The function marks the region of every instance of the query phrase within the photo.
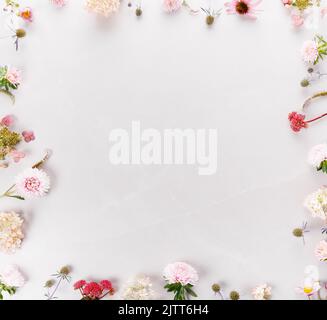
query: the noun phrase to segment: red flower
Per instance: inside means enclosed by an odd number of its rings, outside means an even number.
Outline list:
[[[299,132],[302,128],[307,128],[307,126],[308,126],[306,121],[304,121],[305,119],[305,115],[297,113],[298,112],[291,112],[288,117],[290,124],[291,129],[295,132]]]
[[[87,283],[83,289],[83,294],[91,298],[95,299],[100,298],[101,295],[103,291],[102,287],[97,283],[95,282],[89,282],[91,283]]]
[[[102,280],[100,283],[100,285],[104,291],[105,290],[111,291],[113,289],[112,287],[112,283],[108,280]]]
[[[79,290],[80,289],[86,285],[86,281],[84,280],[80,280],[78,281],[74,284],[74,288],[75,290]]]

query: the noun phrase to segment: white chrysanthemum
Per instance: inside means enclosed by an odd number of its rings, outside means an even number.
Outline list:
[[[20,215],[14,212],[5,212],[0,214],[0,251],[7,253],[11,253],[21,246],[22,240],[25,237],[22,231],[23,219],[21,219]]]
[[[304,204],[306,208],[310,211],[313,217],[317,217],[326,220],[327,214],[327,187],[323,187],[311,194],[307,197]]]
[[[314,146],[310,151],[308,157],[308,163],[314,167],[319,168],[322,162],[326,160],[327,160],[327,144],[321,144]]]
[[[25,283],[26,281],[24,277],[19,270],[17,266],[13,265],[9,265],[0,272],[0,281],[4,284],[9,287],[13,287],[17,288],[22,287]]]
[[[178,262],[171,264],[167,265],[165,269],[164,268],[163,276],[165,279],[169,284],[180,283],[184,286],[185,285],[189,284],[194,285],[198,282],[199,278],[196,270],[191,266],[183,262]]]
[[[152,285],[151,281],[149,277],[140,276],[128,282],[123,292],[122,297],[123,300],[150,300],[154,298],[155,294],[153,290],[152,289]]]
[[[88,10],[97,14],[103,15],[103,16],[107,17],[112,13],[116,12],[119,8],[120,4],[120,0],[87,0],[86,5],[87,10]]]
[[[26,199],[30,199],[37,198],[44,196],[49,191],[50,187],[50,179],[48,175],[42,170],[35,168],[31,168],[26,170],[22,173],[17,176],[15,180],[15,188],[18,195]]]
[[[271,287],[266,284],[262,284],[264,285],[260,285],[254,288],[252,291],[253,298],[256,300],[269,300],[271,297]]]

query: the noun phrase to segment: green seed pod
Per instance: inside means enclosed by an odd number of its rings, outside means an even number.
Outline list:
[[[239,300],[240,299],[240,295],[237,291],[234,291],[230,292],[230,299],[233,300]]]
[[[206,21],[207,25],[212,25],[213,24],[215,20],[214,16],[210,15],[209,14],[206,18]]]

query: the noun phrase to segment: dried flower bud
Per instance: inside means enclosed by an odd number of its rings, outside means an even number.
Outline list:
[[[309,73],[313,73],[314,71],[314,69],[312,68],[308,68],[307,72]]]
[[[60,274],[67,275],[70,273],[70,268],[67,266],[65,266],[61,268],[59,272]]]
[[[221,288],[219,284],[215,283],[216,284],[213,284],[211,288],[212,288],[213,292],[217,293],[220,292]]]
[[[240,299],[240,295],[237,291],[234,291],[230,292],[230,299],[233,300],[239,300]]]
[[[23,29],[17,29],[16,32],[16,36],[19,38],[24,38],[26,35],[26,31]]]
[[[51,288],[54,284],[55,283],[54,280],[50,280],[46,281],[46,282],[44,286],[46,288]]]
[[[207,25],[212,25],[213,24],[215,20],[214,16],[210,15],[209,14],[206,18],[206,21]]]
[[[135,12],[136,16],[138,16],[138,17],[142,15],[142,13],[143,13],[141,8],[137,8]]]
[[[308,87],[310,85],[310,81],[307,79],[303,79],[301,82],[301,86],[304,87]]]
[[[303,237],[303,229],[299,228],[295,228],[293,231],[293,235],[296,237]]]

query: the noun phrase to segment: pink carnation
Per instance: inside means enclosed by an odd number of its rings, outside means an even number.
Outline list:
[[[9,265],[4,269],[0,272],[0,281],[9,287],[13,287],[17,288],[21,287],[26,283],[25,279],[19,270],[17,266],[13,265]]]
[[[326,261],[327,259],[327,241],[323,240],[319,242],[315,250],[315,254],[317,258],[321,261]]]
[[[26,199],[31,199],[40,197],[45,196],[48,192],[50,188],[50,180],[48,175],[42,170],[35,168],[31,168],[26,170],[15,178],[15,188],[18,195]]]
[[[163,4],[165,12],[171,13],[177,11],[181,8],[183,4],[183,0],[164,0]]]
[[[195,285],[199,278],[197,272],[194,268],[187,264],[183,262],[178,262],[171,264],[167,265],[165,269],[164,268],[163,276],[168,283],[170,284],[177,283],[181,283],[183,286],[188,284]]]
[[[20,85],[20,84],[22,81],[21,73],[18,69],[14,68],[8,68],[5,78],[12,84],[16,86]]]
[[[288,117],[290,124],[291,129],[295,132],[297,132],[301,131],[302,128],[307,128],[307,124],[305,120],[305,115],[295,112],[291,112],[288,116]]]
[[[308,163],[314,167],[319,168],[322,162],[326,160],[327,160],[327,144],[320,144],[315,146],[310,150],[308,158]]]

